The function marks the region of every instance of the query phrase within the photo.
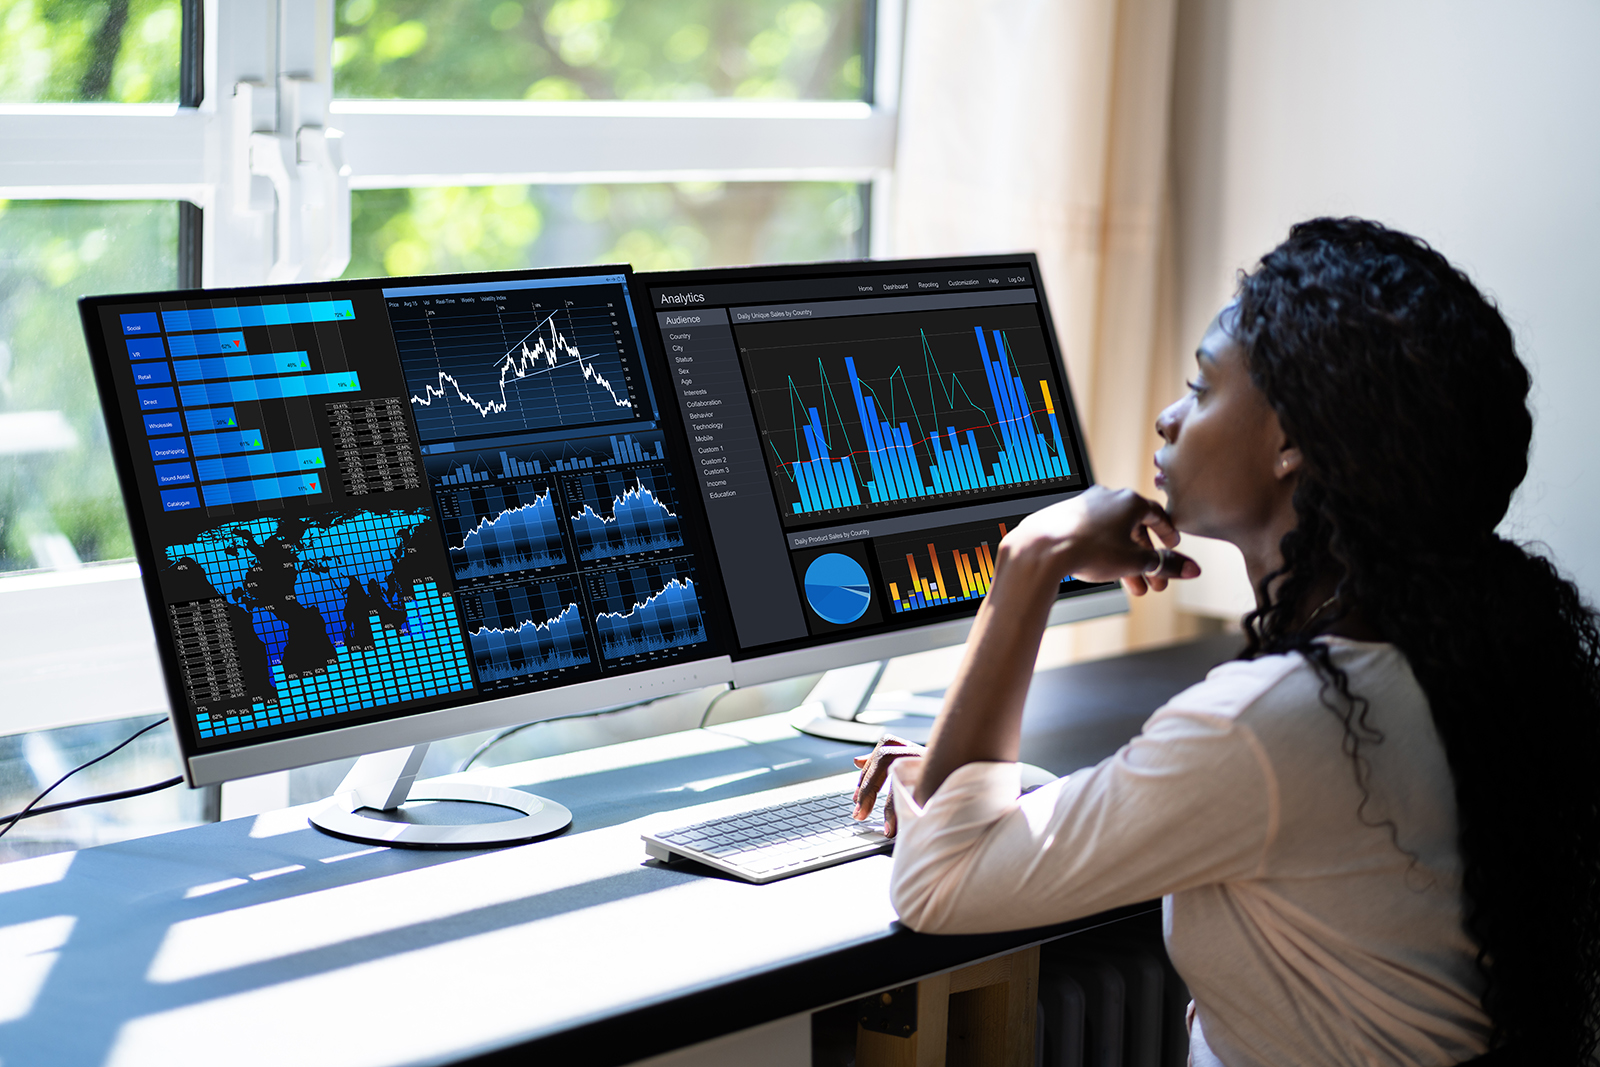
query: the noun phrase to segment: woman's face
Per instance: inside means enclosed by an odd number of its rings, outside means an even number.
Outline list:
[[[1250,554],[1252,545],[1271,546],[1294,521],[1292,502],[1294,475],[1302,461],[1298,450],[1290,446],[1275,413],[1249,376],[1244,350],[1223,324],[1231,318],[1231,308],[1225,308],[1210,325],[1196,353],[1197,368],[1188,393],[1161,413],[1156,429],[1166,443],[1155,454],[1157,488],[1167,493],[1168,509],[1176,526],[1184,532],[1232,541]]]

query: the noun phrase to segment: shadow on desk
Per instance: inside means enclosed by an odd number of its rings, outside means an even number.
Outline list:
[[[901,928],[887,900],[888,858],[878,856],[760,887],[647,863],[638,836],[642,822],[725,799],[847,771],[862,748],[798,735],[773,717],[474,772],[472,779],[530,788],[571,808],[574,826],[562,836],[515,848],[461,854],[357,846],[310,830],[303,808],[0,866],[0,1058],[6,1066],[172,1062],[380,1064],[538,1058],[616,1065],[894,985],[1104,921],[1107,916],[1043,930],[965,937],[929,937]],[[1127,739],[1156,706],[1233,651],[1215,641],[1063,669],[1039,675],[1025,717],[1024,758],[1061,773],[1097,761]]]

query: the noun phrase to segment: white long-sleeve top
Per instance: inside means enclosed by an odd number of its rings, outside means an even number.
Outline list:
[[[1323,681],[1298,653],[1224,664],[1154,713],[1139,735],[1106,760],[1019,798],[1019,776],[1014,764],[972,763],[957,769],[921,809],[898,771],[890,773],[900,826],[892,877],[893,902],[904,923],[933,934],[983,932],[1051,924],[1162,895],[1168,952],[1196,1001],[1195,1064],[1214,1054],[1225,1066],[1455,1064],[1486,1051],[1488,1032],[1474,943],[1465,932],[1453,780],[1423,692],[1395,646],[1330,638],[1328,643],[1354,694],[1371,703],[1365,722],[1384,739],[1362,744],[1370,795],[1364,807],[1339,717],[1323,703]]]

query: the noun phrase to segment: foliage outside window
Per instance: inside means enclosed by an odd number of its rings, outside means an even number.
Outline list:
[[[865,0],[407,0],[346,0],[338,5],[333,57],[337,95],[353,98],[581,100],[590,99],[691,100],[714,98],[861,99]]]
[[[177,206],[170,202],[0,201],[0,571],[58,566],[132,556],[132,546],[75,302],[82,294],[171,288],[176,284]]]
[[[458,187],[358,191],[353,195],[352,258],[346,277],[506,269],[532,265],[626,262],[641,270],[678,269],[710,265],[848,258],[863,255],[863,189],[851,183],[705,183]]]
[[[177,101],[179,84],[181,9],[178,0],[0,0],[0,102],[74,102],[103,101],[130,103]]]

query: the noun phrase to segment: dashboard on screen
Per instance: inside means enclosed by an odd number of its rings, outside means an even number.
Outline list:
[[[1026,514],[1084,489],[1092,479],[1034,259],[1023,257],[882,262],[639,274],[685,429],[697,488],[728,597],[735,660],[969,616],[990,587],[998,541]],[[1061,591],[1071,596],[1107,587],[1068,580]]]

